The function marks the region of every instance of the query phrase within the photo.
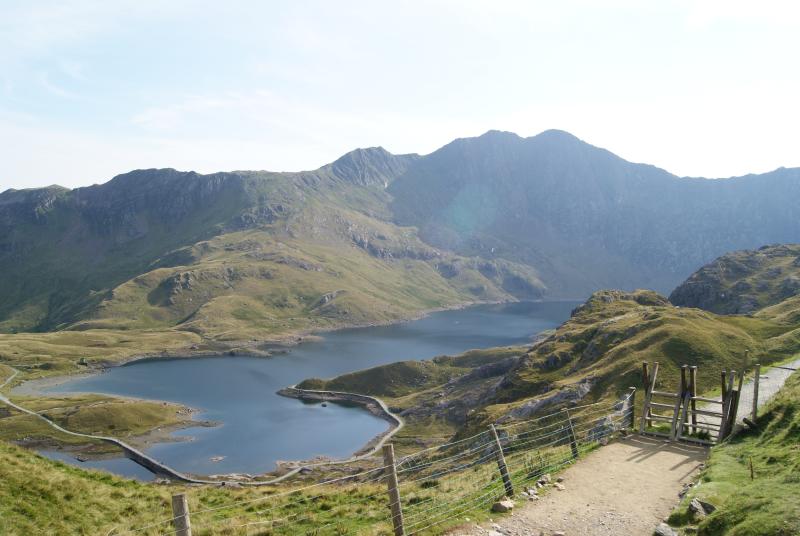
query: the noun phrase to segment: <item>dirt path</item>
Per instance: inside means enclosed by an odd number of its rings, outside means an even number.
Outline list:
[[[793,374],[794,370],[800,367],[800,359],[777,366],[773,366],[760,374],[758,406],[760,408],[766,405],[777,393],[783,386],[789,376]],[[739,405],[739,411],[737,417],[738,422],[742,422],[743,418],[751,416],[753,401],[754,390],[753,381],[749,380],[743,385]]]
[[[552,489],[533,502],[517,498],[517,508],[513,516],[505,518],[497,524],[458,531],[452,534],[473,535],[503,534],[511,536],[549,536],[561,531],[567,536],[651,536],[655,527],[667,517],[679,500],[678,494],[686,484],[693,480],[707,456],[708,449],[633,435],[614,442],[597,450],[562,473],[564,491]]]

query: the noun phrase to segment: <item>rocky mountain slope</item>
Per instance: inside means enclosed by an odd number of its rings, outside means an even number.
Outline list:
[[[500,259],[467,258],[422,243],[414,229],[398,227],[387,220],[384,186],[416,158],[394,156],[381,149],[357,150],[316,171],[304,173],[235,172],[204,175],[166,170],[143,170],[116,177],[107,184],[72,190],[54,188],[26,191],[8,191],[0,195],[0,264],[5,276],[0,283],[0,331],[44,331],[56,329],[151,329],[179,327],[212,338],[245,340],[299,330],[398,320],[425,310],[478,300],[502,300],[541,297],[544,287],[532,268]]]
[[[459,139],[411,164],[407,172],[389,186],[396,222],[420,227],[422,238],[431,244],[467,254],[508,258],[536,266],[552,296],[584,297],[601,288],[650,288],[665,293],[710,259],[729,251],[772,243],[796,242],[800,233],[800,169],[780,169],[770,173],[720,180],[680,178],[653,166],[630,163],[605,150],[590,145],[563,131],[550,131],[525,139],[511,133],[493,131],[476,138]]]
[[[700,308],[721,314],[749,314],[768,306],[777,304],[795,296],[800,296],[800,244],[786,245],[764,246],[755,251],[738,251],[727,254],[704,266],[674,290],[670,296],[670,301],[675,305]]]
[[[105,184],[71,190],[57,187],[1,193],[0,202],[0,333],[63,330],[173,329],[197,334],[206,340],[259,340],[302,330],[398,320],[424,310],[480,300],[584,297],[602,287],[668,289],[714,256],[733,249],[798,240],[800,232],[800,169],[780,169],[768,174],[720,180],[679,178],[651,166],[634,164],[558,130],[529,138],[493,131],[477,138],[459,139],[429,155],[393,155],[381,148],[358,149],[315,171],[292,173],[241,171],[206,175],[172,170],[139,170],[116,177]]]

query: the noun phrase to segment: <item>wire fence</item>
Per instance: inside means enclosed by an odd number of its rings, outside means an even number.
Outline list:
[[[488,511],[496,501],[509,493],[534,493],[538,482],[569,465],[582,455],[598,447],[622,429],[631,426],[633,419],[632,392],[619,402],[580,405],[535,418],[506,424],[446,444],[424,449],[376,468],[290,490],[271,489],[262,491],[260,496],[234,501],[223,494],[210,501],[206,496],[188,512],[174,511],[173,515],[148,525],[109,532],[116,535],[130,534],[141,535],[171,534],[186,535],[190,517],[193,536],[216,534],[245,535],[286,535],[305,534],[317,536],[345,534],[431,534],[460,521],[469,514]],[[398,501],[393,503],[390,499],[389,487],[394,487]]]
[[[608,440],[621,430],[634,425],[634,390],[620,401],[578,405],[526,420],[502,423],[470,436],[414,452],[397,460],[393,458],[376,467],[294,489],[275,486],[240,500],[231,500],[230,494],[199,493],[190,511],[173,511],[173,515],[154,523],[125,530],[112,530],[109,535],[137,534],[146,535],[167,534],[188,535],[190,516],[193,536],[217,534],[242,535],[288,535],[303,534],[317,536],[348,534],[378,535],[403,534],[407,536],[434,534],[471,516],[487,515],[494,503],[506,495],[534,495],[545,480]],[[759,377],[757,399],[759,408],[770,401],[800,364],[800,360],[762,371]],[[737,421],[751,416],[756,395],[753,380],[743,384],[739,395]]]

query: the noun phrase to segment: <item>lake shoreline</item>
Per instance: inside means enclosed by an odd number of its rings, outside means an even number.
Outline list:
[[[527,302],[534,303],[557,302],[569,302],[573,300],[494,300],[463,302],[449,306],[423,310],[409,317],[395,321],[359,323],[327,328],[310,329],[286,334],[273,338],[256,341],[235,341],[225,348],[213,351],[193,350],[191,346],[166,352],[145,353],[115,361],[99,361],[89,369],[39,378],[24,380],[10,389],[10,394],[17,396],[49,396],[42,389],[48,389],[76,379],[102,374],[107,370],[139,362],[181,359],[212,358],[223,358],[231,356],[251,357],[268,359],[276,355],[290,354],[292,349],[304,343],[318,341],[324,339],[323,334],[339,331],[364,328],[400,325],[416,321],[439,312],[460,310],[479,305],[495,305]],[[274,350],[259,350],[257,347],[275,345]],[[86,394],[105,394],[103,393],[87,392]],[[229,346],[241,345],[234,348]]]
[[[268,359],[275,354],[246,353],[193,351],[188,347],[185,352],[173,352],[154,354],[144,354],[118,361],[101,361],[96,369],[80,372],[27,380],[12,388],[10,394],[18,396],[47,397],[53,394],[46,391],[79,378],[85,378],[103,374],[110,369],[140,362],[185,359],[222,358],[233,356],[253,357]],[[452,306],[429,309],[397,322],[377,322],[336,327],[286,335],[278,338],[250,343],[254,346],[275,345],[278,355],[290,354],[292,349],[304,343],[318,341],[324,338],[321,334],[345,330],[397,325],[413,322],[439,312],[460,310],[479,305],[496,305],[519,302],[518,300],[480,301],[460,303]],[[341,459],[327,459],[322,464],[346,463],[362,456],[364,452],[374,450],[372,446],[382,441],[384,437],[394,435],[402,426],[398,417],[370,408],[370,404],[356,403],[360,408],[390,423],[388,429],[372,437],[349,457]],[[174,433],[181,430],[220,424],[203,421],[188,421],[169,430],[161,431],[154,429],[129,440],[137,446],[148,448],[156,444],[179,442],[192,440],[175,438]],[[65,451],[92,459],[103,459],[94,457],[91,452],[92,445],[66,447],[55,440],[38,441],[36,447],[51,450]],[[286,469],[308,465],[320,465],[318,458],[278,461],[274,470],[265,472],[257,476],[271,476]],[[166,402],[160,399],[138,398],[92,391],[70,393],[73,394],[101,394],[117,398],[125,398],[159,402]],[[199,408],[187,407],[192,416],[201,413]],[[287,387],[278,391],[279,395],[302,399],[282,393]],[[125,457],[103,454],[106,459]],[[541,303],[545,300],[534,300]]]
[[[385,402],[377,397],[357,393],[330,391],[321,391],[298,388],[294,386],[290,386],[277,391],[278,395],[299,400],[316,402],[352,403],[357,405],[373,415],[380,418],[389,423],[390,427],[372,438],[349,459],[339,461],[343,463],[350,461],[356,461],[361,458],[372,455],[389,439],[403,428],[404,422],[400,416],[391,412]],[[303,464],[299,462],[283,462],[287,464]]]
[[[470,302],[421,312],[413,317],[396,322],[374,323],[315,331],[302,337],[292,336],[288,338],[272,339],[269,343],[275,346],[269,349],[275,352],[280,349],[280,355],[275,355],[276,359],[283,354],[291,354],[293,349],[303,346],[297,357],[300,368],[295,374],[288,374],[285,382],[267,382],[264,386],[268,388],[272,394],[283,394],[286,387],[315,374],[334,377],[345,373],[375,366],[380,363],[372,364],[362,356],[356,359],[349,353],[332,355],[340,355],[338,369],[325,366],[323,361],[318,365],[308,361],[310,355],[318,359],[324,357],[317,348],[305,349],[303,342],[321,342],[329,339],[320,335],[341,332],[345,340],[351,344],[366,345],[363,354],[373,353],[377,356],[382,356],[385,364],[406,359],[429,359],[437,355],[456,355],[470,348],[487,348],[509,343],[498,342],[491,337],[504,337],[513,336],[516,344],[524,344],[543,329],[551,329],[547,326],[536,327],[528,323],[543,321],[553,326],[558,325],[569,313],[574,300],[528,300],[520,302],[515,301]],[[276,457],[274,468],[262,468],[256,471],[231,466],[225,467],[225,472],[237,473],[249,472],[260,479],[270,475],[279,475],[285,470],[296,467],[333,465],[337,463],[346,463],[367,452],[374,455],[376,446],[395,433],[399,423],[368,403],[350,398],[361,396],[353,393],[337,393],[332,397],[317,398],[318,402],[328,401],[333,403],[340,402],[350,403],[355,402],[359,407],[358,412],[366,409],[368,413],[389,422],[390,426],[377,432],[373,429],[371,437],[365,441],[362,439],[359,445],[353,445],[347,453],[339,451],[334,455],[315,453],[306,449],[296,457]],[[82,377],[89,378],[111,372],[125,365],[143,361],[156,362],[191,359],[231,357],[255,359],[254,366],[264,370],[273,370],[273,365],[257,365],[258,361],[273,361],[262,355],[244,351],[214,352],[194,351],[170,355],[166,353],[152,354],[142,354],[123,361],[116,361],[103,362],[101,366],[78,374],[65,374],[29,380],[14,388],[14,394],[24,394],[30,396],[53,396],[50,390],[64,383],[78,380]],[[379,333],[378,337],[386,337],[385,331],[358,333],[359,329],[384,326],[401,326],[440,312],[445,313],[441,320],[425,321],[423,331],[419,333],[418,328],[398,328],[401,333],[413,334],[409,340],[426,341],[425,330],[443,334],[451,333],[448,337],[461,337],[464,341],[454,344],[449,342],[442,348],[428,348],[423,341],[421,347],[426,349],[421,353],[415,350],[413,345],[406,347],[404,343],[399,346],[394,345],[394,349],[378,347],[374,351],[370,346],[374,333]],[[511,331],[507,320],[486,332],[485,339],[470,340],[463,337],[482,332],[484,318],[493,319],[495,314],[510,314],[517,319],[516,328]],[[105,380],[91,381],[81,392],[107,394],[113,397],[125,397],[112,390],[104,390]],[[134,389],[131,397],[149,401],[164,400],[159,396],[147,396],[147,391],[138,391]],[[532,314],[527,311],[554,311],[546,305],[559,303],[570,304],[558,306],[554,309],[561,311],[554,319],[549,312],[542,317],[540,312]],[[157,437],[147,438],[147,434],[142,434],[147,439],[145,449],[157,443],[171,443],[177,441],[171,437],[159,442]],[[489,307],[463,316],[459,313],[449,314],[445,311],[458,311],[483,305]],[[276,370],[289,370],[292,357],[283,355],[284,359],[279,361],[285,364]],[[465,332],[465,327],[457,327],[463,323],[463,318],[471,318],[474,325]],[[174,400],[189,406],[204,406],[196,399],[189,403],[178,398]],[[209,474],[214,471],[206,466],[203,471],[191,471],[197,474]],[[185,427],[190,428],[207,424],[200,422],[196,424],[189,422]],[[494,309],[491,305],[506,305],[511,308]],[[202,365],[218,369],[228,367],[221,365]],[[330,337],[330,341],[342,340],[339,334],[335,337]],[[324,347],[323,353],[333,351],[328,347]],[[220,419],[223,424],[228,423],[227,419]],[[181,365],[170,365],[170,370]],[[143,376],[138,381],[147,381]],[[260,342],[261,350],[265,343]],[[291,397],[309,399],[310,397]],[[127,378],[129,373],[122,373]],[[462,339],[455,338],[454,342]],[[334,342],[334,349],[338,343]],[[228,454],[223,451],[219,454]],[[512,305],[518,303],[519,307]]]

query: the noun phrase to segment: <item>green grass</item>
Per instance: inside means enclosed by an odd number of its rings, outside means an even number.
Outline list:
[[[96,366],[118,362],[144,355],[157,355],[182,349],[201,342],[200,337],[192,333],[172,330],[152,331],[89,330],[85,331],[63,331],[48,333],[0,334],[0,359],[3,363],[19,369],[22,373],[16,381],[27,379],[85,371],[87,365]]]
[[[73,432],[111,436],[125,439],[142,435],[154,429],[181,426],[191,422],[191,414],[181,405],[163,402],[116,398],[102,395],[75,395],[60,397],[15,397],[13,401],[27,408],[42,414],[57,424]],[[115,450],[107,444],[69,435],[55,430],[42,420],[3,405],[0,415],[0,439],[11,441],[23,441],[49,445],[55,443],[73,446],[89,446],[88,450],[95,453]]]
[[[505,301],[515,297],[503,289],[503,278],[519,271],[529,280],[535,282],[533,271],[496,260],[496,275],[483,276],[476,261],[446,254],[428,260],[402,256],[425,246],[409,231],[371,221],[363,227],[384,237],[386,257],[377,257],[333,234],[325,241],[290,239],[279,240],[268,230],[253,230],[228,233],[206,240],[191,258],[193,264],[150,270],[120,284],[104,296],[90,313],[56,333],[0,333],[0,362],[23,368],[26,378],[81,371],[80,361],[90,365],[112,363],[142,355],[178,354],[191,348],[222,353],[231,348],[246,352],[259,342],[289,340],[307,332],[345,327],[389,323],[410,319],[428,310],[457,306],[478,301]],[[436,270],[437,263],[445,261],[460,265],[458,274],[446,277]],[[365,218],[354,213],[346,215],[354,221]]]
[[[172,516],[169,499],[173,493],[186,493],[195,534],[200,536],[253,534],[281,536],[308,534],[319,536],[351,534],[385,536],[392,534],[385,483],[346,483],[293,491],[306,485],[301,482],[258,489],[144,484],[97,471],[85,470],[41,457],[27,450],[0,441],[0,533],[11,536],[33,534],[119,534],[168,519]],[[505,494],[494,459],[479,450],[471,457],[483,460],[477,465],[442,476],[435,473],[453,464],[429,466],[427,457],[417,460],[424,469],[402,474],[401,491],[407,522],[418,521],[415,529],[422,529],[432,521],[443,522],[418,533],[427,536],[463,524],[466,518],[480,522],[503,516],[489,512],[492,502]],[[569,445],[510,451],[506,460],[516,489],[521,490],[544,473],[557,474],[564,466],[561,461],[571,458]],[[137,533],[147,535],[163,534],[172,528],[168,522]],[[588,455],[598,444],[588,443],[580,447],[581,455]],[[475,506],[466,511],[461,505]],[[251,524],[245,533],[244,524]]]
[[[171,518],[170,497],[172,493],[186,492],[191,512],[248,502],[216,511],[192,514],[194,533],[200,536],[242,534],[241,524],[275,518],[275,525],[253,526],[251,534],[267,534],[282,535],[314,533],[314,527],[330,524],[329,530],[321,534],[348,534],[357,531],[362,534],[387,535],[385,487],[373,485],[330,487],[324,489],[298,493],[279,498],[271,498],[289,488],[239,489],[153,485],[124,479],[103,472],[80,469],[46,459],[26,450],[0,441],[0,533],[10,536],[37,534],[75,534],[80,535],[115,534]],[[169,531],[172,527],[167,523],[136,534],[153,535]]]
[[[331,380],[312,379],[301,382],[297,387],[309,389],[352,392],[381,397],[392,398],[398,397],[445,383],[452,378],[463,374],[469,370],[440,364],[429,361],[404,361],[343,375]]]
[[[796,329],[768,317],[725,317],[697,309],[673,307],[666,299],[651,291],[622,292],[600,291],[587,301],[574,316],[540,342],[528,348],[497,348],[471,352],[455,357],[439,357],[430,361],[394,363],[325,380],[314,379],[303,382],[302,387],[356,392],[383,397],[393,409],[410,411],[406,424],[424,438],[428,429],[433,438],[454,430],[458,437],[473,434],[534,399],[549,396],[561,389],[571,389],[581,381],[590,380],[593,386],[583,402],[619,399],[632,385],[642,390],[641,363],[658,361],[660,365],[657,388],[670,391],[677,389],[680,379],[680,367],[685,364],[698,366],[698,392],[712,395],[718,387],[721,369],[750,370],[757,361],[765,366],[785,359],[800,348],[800,344],[787,344],[784,337]],[[500,377],[470,382],[461,389],[446,388],[449,382],[472,371],[475,367],[499,361],[509,356],[521,356],[516,365]],[[428,408],[440,408],[444,403],[456,409],[434,416]],[[467,408],[459,411],[459,400]],[[644,402],[640,394],[637,408]],[[552,412],[554,406],[543,406]],[[491,395],[475,396],[490,391]]]
[[[757,420],[758,429],[741,433],[729,441],[712,449],[710,458],[697,486],[670,518],[671,523],[682,526],[695,526],[687,509],[689,500],[695,497],[715,505],[718,510],[696,525],[698,536],[787,536],[800,534],[800,438],[800,375],[794,374],[787,381],[784,387]],[[750,463],[752,459],[754,478],[750,477]]]

